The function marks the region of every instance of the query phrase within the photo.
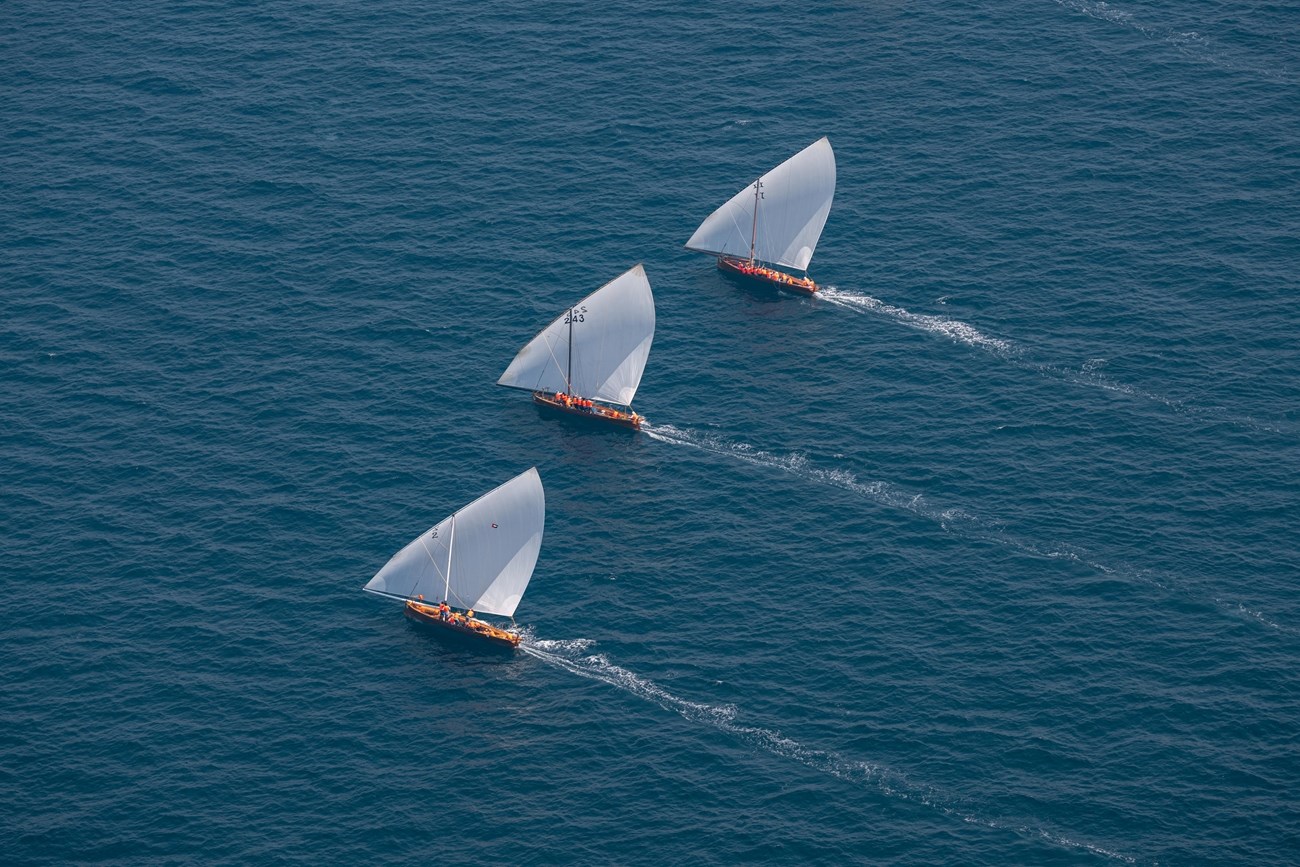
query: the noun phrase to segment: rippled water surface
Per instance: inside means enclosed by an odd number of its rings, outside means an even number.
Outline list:
[[[0,570],[7,589],[0,661],[0,855],[6,863],[514,862],[603,864],[864,863],[883,864],[1292,863],[1300,845],[1300,532],[1300,353],[1297,349],[1300,18],[1288,4],[1017,0],[1005,3],[827,2],[807,11],[764,5],[372,2],[8,4],[1,16],[0,190]],[[519,617],[525,647],[506,660],[445,646],[360,588],[397,548],[451,511],[533,464],[548,490],[546,542]],[[525,395],[493,386],[516,350],[565,306],[640,261],[655,289],[659,328],[636,405],[651,425],[637,436],[540,416]],[[810,273],[829,288],[813,299],[742,290],[682,245],[701,219],[749,180],[825,134],[838,155],[838,194]]]

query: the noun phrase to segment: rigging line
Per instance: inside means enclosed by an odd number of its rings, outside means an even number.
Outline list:
[[[444,577],[444,581],[449,581],[449,574],[444,576],[431,549],[430,551],[423,533],[420,538],[421,545],[427,554],[439,577]],[[415,589],[419,584],[419,579],[417,575],[411,593],[407,594],[410,599]],[[449,557],[449,570],[450,568],[450,555]],[[437,527],[433,528],[436,532]]]
[[[742,245],[743,243],[743,228],[736,218],[737,216],[733,209],[729,214],[731,218],[738,237],[742,239]],[[725,252],[726,243],[725,242],[721,245],[724,247],[724,251],[720,252],[719,255],[732,255]],[[760,178],[753,183],[757,183]]]
[[[558,372],[561,368],[561,365],[553,350],[551,343],[548,339],[544,341],[548,354],[554,363]],[[538,374],[537,386],[540,387],[542,378],[545,373],[545,369]]]
[[[457,606],[466,610],[470,610],[470,606],[464,604],[464,599],[458,594],[448,588],[448,594],[445,598],[446,601],[451,602],[453,596],[455,602],[460,604]]]

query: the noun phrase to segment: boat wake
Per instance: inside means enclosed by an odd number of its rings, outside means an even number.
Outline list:
[[[1059,6],[1081,13],[1095,19],[1131,28],[1149,39],[1170,45],[1186,57],[1228,70],[1242,72],[1273,81],[1292,83],[1290,70],[1259,58],[1245,56],[1240,49],[1230,50],[1199,30],[1185,29],[1148,23],[1137,15],[1105,0],[1055,0]]]
[[[1108,565],[1081,547],[1065,543],[1044,544],[1020,537],[1006,528],[1005,522],[980,516],[960,507],[936,504],[920,492],[910,491],[886,481],[859,479],[853,472],[841,467],[818,467],[803,453],[776,454],[758,449],[749,444],[731,441],[717,434],[678,428],[671,425],[645,425],[643,432],[657,441],[693,448],[760,466],[776,469],[813,482],[846,491],[887,507],[904,510],[938,524],[942,530],[970,539],[1006,546],[1036,557],[1080,563],[1110,578],[1151,585],[1166,593],[1175,594],[1210,605],[1235,618],[1245,617],[1278,632],[1300,636],[1300,631],[1278,623],[1262,613],[1209,588],[1194,588],[1187,579],[1176,579],[1152,570]]]
[[[969,809],[960,798],[938,791],[935,787],[914,783],[904,775],[874,762],[855,759],[805,745],[774,730],[738,722],[738,710],[734,704],[716,705],[693,701],[676,696],[652,681],[613,663],[605,655],[588,653],[595,643],[587,639],[561,640],[538,639],[526,628],[519,649],[535,658],[581,677],[599,681],[651,702],[692,722],[708,725],[770,754],[795,761],[807,767],[847,782],[870,787],[887,797],[923,805],[966,823],[1014,833],[1020,836],[1045,840],[1062,847],[1087,851],[1123,862],[1134,863],[1135,859],[1092,843],[1082,842],[1048,829],[1033,821],[1015,821],[987,818]]]
[[[946,337],[954,342],[987,351],[1008,360],[1013,364],[1047,378],[1071,384],[1096,388],[1159,404],[1179,414],[1212,422],[1220,422],[1251,430],[1282,434],[1288,433],[1282,426],[1257,419],[1232,417],[1219,408],[1198,406],[1187,401],[1174,399],[1120,382],[1108,376],[1101,369],[1107,361],[1100,358],[1091,359],[1077,369],[1034,359],[1030,351],[1011,341],[986,335],[967,323],[939,316],[914,313],[885,303],[871,296],[829,286],[817,293],[819,297],[840,307],[861,313],[881,315],[908,326]]]
[[[819,291],[818,296],[836,305],[861,312],[882,315],[911,327],[945,336],[956,342],[1002,354],[1011,354],[1016,351],[1014,345],[1008,341],[988,336],[967,323],[934,315],[918,314],[890,305],[871,296],[827,286]]]
[[[758,449],[748,444],[734,442],[716,434],[677,428],[671,425],[646,425],[641,430],[654,439],[670,444],[686,446],[732,458],[756,465],[774,468],[811,481],[848,491],[886,506],[905,510],[934,521],[946,529],[965,528],[971,530],[991,525],[961,508],[939,506],[930,502],[923,494],[906,490],[886,481],[860,480],[850,471],[840,468],[825,469],[813,465],[806,455],[798,452],[780,455]]]
[[[1174,399],[1120,382],[1104,374],[1101,369],[1106,363],[1106,359],[1098,358],[1090,359],[1077,369],[1046,363],[1031,362],[1027,356],[1022,356],[1017,363],[1046,377],[1076,385],[1089,386],[1159,404],[1178,414],[1201,420],[1205,422],[1227,424],[1244,429],[1285,435],[1289,432],[1279,424],[1248,417],[1234,417],[1222,408],[1197,405],[1185,400]]]

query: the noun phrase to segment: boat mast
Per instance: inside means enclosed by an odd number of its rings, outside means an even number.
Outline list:
[[[568,338],[568,360],[566,370],[566,394],[573,394],[571,381],[573,334],[574,309],[571,306],[568,316],[569,331]]]
[[[760,178],[755,181],[755,204],[753,214],[753,220],[751,230],[751,247],[749,259],[749,265],[753,266],[755,259],[756,225],[758,207],[761,194],[762,179]]]
[[[445,585],[443,601],[449,600],[449,586],[450,574],[452,567],[452,557],[454,542],[455,513],[451,517],[450,536],[448,546],[449,551],[448,556],[447,571],[445,577]]]

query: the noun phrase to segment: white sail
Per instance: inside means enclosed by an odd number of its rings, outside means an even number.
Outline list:
[[[630,406],[642,376],[654,334],[655,314],[652,292],[643,267],[639,264],[575,305],[550,324],[520,351],[497,382],[501,385],[531,390],[567,392],[610,403]]]
[[[541,546],[545,512],[544,490],[534,467],[459,510],[404,547],[363,588],[371,592],[405,599],[423,595],[428,603],[447,599],[452,606],[503,616],[512,616],[531,578]]]
[[[806,270],[824,227],[833,199],[836,176],[834,155],[827,138],[824,137],[760,177],[757,221],[753,218],[756,200],[754,183],[749,185],[705,219],[685,246],[690,249],[720,255],[749,258],[752,238],[755,259],[792,268]]]

